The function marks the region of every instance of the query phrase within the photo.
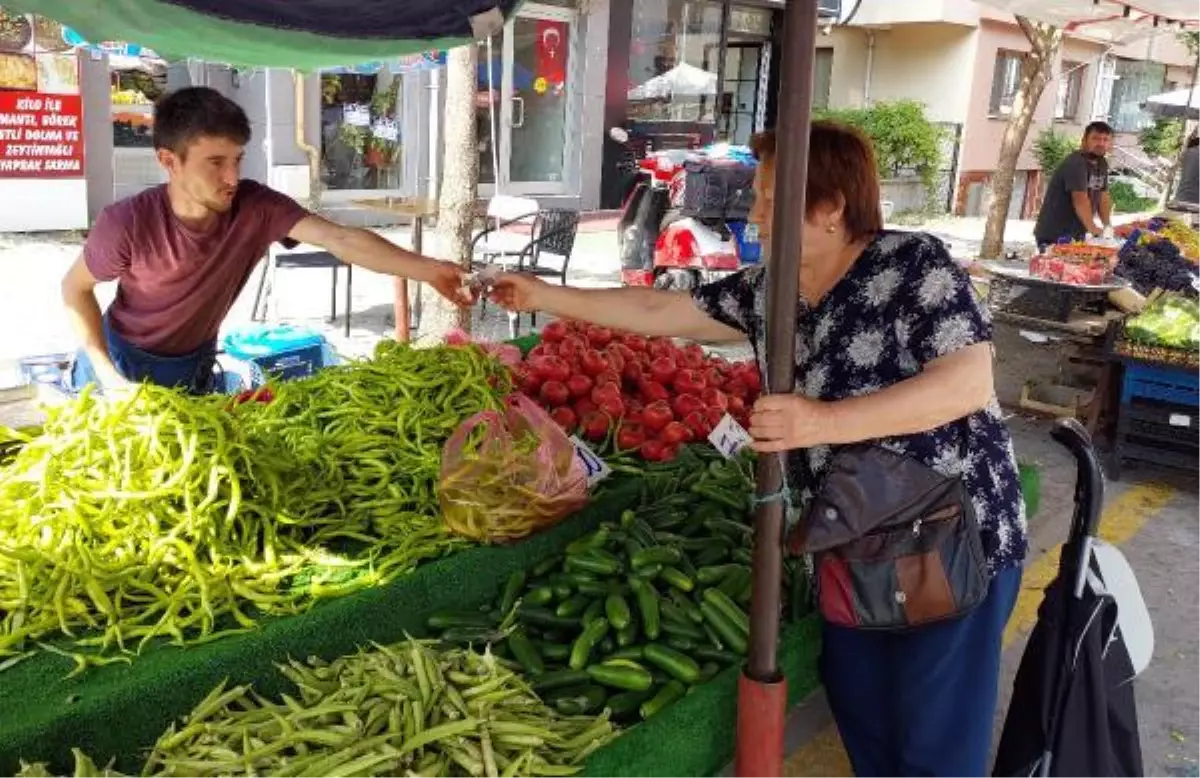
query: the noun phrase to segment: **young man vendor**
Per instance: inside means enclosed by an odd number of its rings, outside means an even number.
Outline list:
[[[185,88],[167,95],[156,107],[153,137],[157,158],[167,172],[168,182],[105,208],[90,231],[82,253],[62,280],[62,293],[67,315],[83,344],[72,369],[72,385],[79,388],[92,381],[109,390],[144,381],[200,393],[212,391],[217,336],[223,320],[259,262],[273,242],[314,244],[347,263],[382,273],[423,281],[452,302],[470,304],[463,290],[463,273],[456,265],[419,256],[398,247],[369,231],[339,226],[307,211],[288,197],[254,181],[240,179],[240,167],[251,132],[247,116],[238,105],[210,88]],[[102,315],[93,289],[99,282],[118,281],[116,299]]]

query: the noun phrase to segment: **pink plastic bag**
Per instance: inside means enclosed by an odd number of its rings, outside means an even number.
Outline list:
[[[583,506],[587,499],[587,477],[572,444],[560,427],[534,401],[517,392],[508,397],[503,411],[482,411],[463,422],[444,446],[438,495],[446,524],[451,531],[480,542],[501,543],[516,540],[553,525]]]
[[[522,361],[521,350],[512,344],[496,343],[472,339],[470,335],[461,329],[456,328],[449,331],[444,338],[444,344],[454,346],[475,345],[480,347],[493,356],[502,364],[508,367],[514,367]]]

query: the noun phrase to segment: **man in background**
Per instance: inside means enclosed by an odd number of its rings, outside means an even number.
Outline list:
[[[1062,239],[1081,240],[1089,235],[1097,237],[1112,235],[1112,201],[1108,191],[1108,167],[1106,156],[1111,148],[1113,133],[1111,126],[1101,121],[1094,121],[1085,128],[1081,148],[1071,153],[1054,172],[1050,180],[1036,224],[1034,234],[1040,251]]]

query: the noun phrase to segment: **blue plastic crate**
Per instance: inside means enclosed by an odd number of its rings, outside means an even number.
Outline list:
[[[18,360],[22,377],[26,384],[37,385],[49,387],[65,394],[70,394],[70,370],[74,357],[74,353],[57,353],[26,357]]]
[[[253,326],[231,332],[222,339],[222,348],[229,355],[246,366],[251,389],[262,385],[272,378],[279,380],[288,380],[310,376],[325,365],[326,342],[320,334],[306,328],[289,325]]]
[[[1200,406],[1200,376],[1193,370],[1182,368],[1168,368],[1148,365],[1126,360],[1121,397],[1121,404],[1129,404],[1134,398],[1142,398],[1192,407]]]

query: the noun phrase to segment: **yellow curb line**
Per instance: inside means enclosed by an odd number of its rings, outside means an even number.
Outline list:
[[[1130,539],[1175,496],[1176,490],[1162,484],[1148,483],[1131,486],[1109,504],[1102,514],[1100,525],[1100,537],[1113,545],[1122,545]],[[1019,636],[1026,634],[1034,626],[1045,589],[1053,579],[1058,568],[1062,544],[1058,544],[1025,568],[1021,590],[1003,636],[1003,644],[1006,648]],[[784,776],[824,776],[830,778],[848,778],[854,774],[835,726],[831,724],[785,759]]]

